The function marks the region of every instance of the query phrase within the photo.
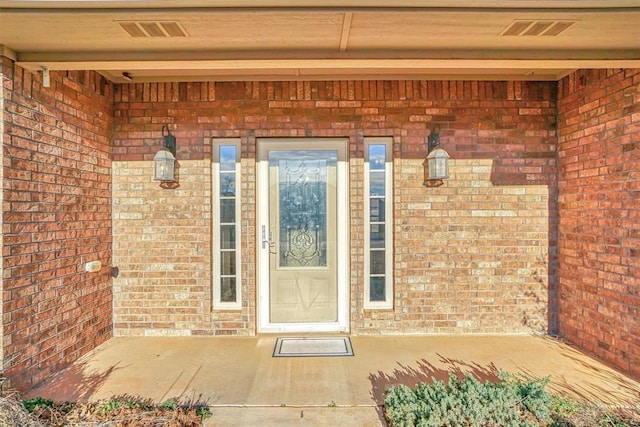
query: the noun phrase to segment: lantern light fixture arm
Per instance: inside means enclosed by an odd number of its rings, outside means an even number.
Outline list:
[[[162,146],[172,153],[175,158],[176,155],[176,139],[174,135],[172,135],[167,125],[163,125],[162,130]]]
[[[436,125],[431,132],[428,137],[428,150],[429,154],[433,150],[440,145],[440,129],[438,125]]]

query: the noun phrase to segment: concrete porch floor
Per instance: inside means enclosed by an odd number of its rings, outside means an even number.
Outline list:
[[[427,336],[381,337],[359,336],[351,337],[355,357],[339,357],[272,358],[276,336],[253,337],[171,337],[113,338],[40,386],[27,393],[27,397],[46,397],[58,401],[95,400],[124,394],[139,395],[160,402],[177,397],[198,400],[212,406],[213,417],[206,422],[205,426],[297,425],[314,426],[333,425],[374,426],[383,425],[379,409],[385,388],[400,383],[411,385],[434,378],[446,379],[450,373],[470,372],[482,379],[494,379],[500,370],[534,376],[551,376],[550,390],[561,392],[569,396],[609,405],[637,405],[640,400],[640,384],[553,338],[521,336]]]

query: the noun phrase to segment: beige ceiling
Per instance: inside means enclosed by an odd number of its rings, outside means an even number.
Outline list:
[[[339,1],[261,0],[51,1],[0,1],[0,52],[36,73],[46,66],[52,70],[97,70],[115,82],[125,82],[124,72],[135,81],[344,79],[362,78],[453,79],[519,79],[556,80],[577,68],[615,68],[640,67],[640,0],[583,1],[579,0],[440,1],[430,0],[345,0]],[[132,37],[124,28],[136,30],[139,37]]]

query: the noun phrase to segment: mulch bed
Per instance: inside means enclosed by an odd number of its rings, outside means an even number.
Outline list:
[[[89,403],[50,403],[33,407],[31,413],[26,409],[18,393],[4,392],[0,399],[0,426],[41,427],[64,427],[68,426],[91,427],[198,427],[203,425],[202,414],[208,414],[208,410],[204,406],[192,405],[172,405],[168,407],[153,405],[149,401],[138,398],[119,398]]]
[[[568,415],[557,421],[554,427],[640,427],[640,408],[627,408],[623,407],[613,408],[584,403],[579,406],[576,412]]]

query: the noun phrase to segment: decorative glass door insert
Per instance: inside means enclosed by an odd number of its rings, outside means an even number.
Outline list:
[[[275,160],[279,155],[292,156],[301,156],[298,152],[280,152],[271,154],[270,162],[276,163],[279,174],[278,181],[279,227],[279,267],[327,267],[327,170],[329,163],[327,159],[321,160],[308,159],[304,160],[289,159]],[[318,153],[309,152],[308,155],[317,155]],[[334,159],[332,167],[336,167]]]
[[[336,240],[337,236],[336,181],[337,152],[328,150],[303,151],[299,150],[270,151],[268,156],[269,172],[269,196],[270,294],[270,323],[337,322],[337,259]]]

